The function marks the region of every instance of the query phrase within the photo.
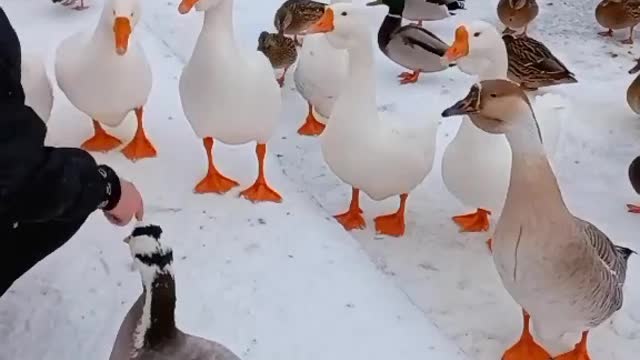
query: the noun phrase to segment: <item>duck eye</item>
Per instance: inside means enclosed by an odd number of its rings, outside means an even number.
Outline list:
[[[346,16],[349,14],[345,11],[341,13],[342,16]]]
[[[475,32],[474,35],[474,37],[479,37],[481,33],[479,32]]]
[[[491,92],[490,97],[495,98],[498,96],[494,93],[492,93]]]
[[[134,17],[134,12],[131,12],[130,16],[133,17]]]

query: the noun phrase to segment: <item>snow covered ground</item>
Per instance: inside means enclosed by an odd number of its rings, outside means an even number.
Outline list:
[[[280,130],[271,143],[267,176],[285,198],[284,203],[254,205],[233,196],[194,196],[190,191],[205,170],[205,153],[183,117],[176,87],[181,68],[190,54],[200,26],[200,15],[179,16],[176,1],[144,0],[145,13],[136,33],[152,60],[156,83],[147,109],[148,133],[159,149],[159,158],[132,164],[119,154],[95,155],[138,183],[149,206],[149,219],[162,225],[176,254],[179,325],[187,331],[219,340],[247,359],[468,359],[495,360],[520,335],[520,311],[501,286],[484,242],[489,234],[460,234],[449,218],[467,210],[447,192],[440,178],[439,161],[443,148],[456,131],[459,120],[442,120],[436,165],[430,177],[409,197],[407,235],[399,239],[376,236],[372,228],[372,217],[396,208],[397,198],[378,203],[362,198],[369,229],[347,233],[329,216],[346,208],[351,190],[331,173],[323,161],[316,139],[297,136],[296,130],[306,115],[306,106],[288,78],[283,92],[284,108]],[[627,165],[639,153],[640,120],[625,104],[625,89],[634,77],[627,74],[638,54],[636,48],[598,37],[593,11],[597,1],[540,1],[541,11],[530,33],[545,42],[577,75],[579,84],[544,90],[567,98],[572,109],[561,140],[561,160],[555,164],[566,201],[575,214],[595,223],[617,243],[639,250],[638,217],[625,212],[625,203],[639,200],[627,182]],[[24,277],[0,303],[0,360],[107,358],[120,321],[140,291],[138,274],[130,272],[128,250],[120,241],[129,230],[113,228],[95,215],[71,242]],[[440,111],[465,94],[473,80],[456,69],[424,76],[418,84],[400,87],[395,76],[402,70],[379,54],[377,60],[378,102],[382,111],[413,114],[412,122],[439,117]],[[59,41],[76,30],[92,27],[102,4],[93,0],[91,9],[79,14],[41,0],[2,0],[2,4],[22,37],[24,50],[45,53],[52,71],[53,53]],[[631,360],[640,352],[640,257],[631,258],[625,307],[609,322],[592,332],[590,346],[594,360]],[[235,0],[236,39],[248,50],[256,49],[258,32],[272,27],[272,16],[281,0]],[[91,131],[90,122],[58,92],[47,141],[54,145],[77,146]],[[217,147],[220,170],[248,185],[254,180],[256,168],[252,145],[237,147]],[[449,19],[426,26],[450,42],[457,22],[479,18],[495,23],[495,1],[468,0],[468,9]],[[133,119],[116,132],[132,136]],[[578,338],[566,338],[567,349]]]

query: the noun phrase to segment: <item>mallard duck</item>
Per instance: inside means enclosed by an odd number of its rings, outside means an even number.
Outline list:
[[[446,69],[449,65],[441,59],[449,46],[432,32],[413,24],[402,26],[402,15],[406,4],[406,0],[376,0],[366,4],[370,6],[387,5],[389,10],[378,32],[378,45],[381,51],[390,59],[396,63],[412,71],[399,74],[400,84],[407,84],[417,82],[421,73],[437,72]]]
[[[637,156],[631,163],[628,170],[628,174],[630,182],[632,186],[636,193],[640,194],[640,156]],[[632,213],[640,213],[640,206],[631,204],[627,204],[628,211]]]
[[[615,244],[593,224],[574,216],[566,206],[556,178],[547,158],[535,116],[526,94],[518,85],[508,80],[483,80],[473,85],[466,97],[444,111],[443,117],[468,115],[475,126],[488,133],[505,135],[512,151],[512,163],[509,188],[504,207],[493,236],[493,258],[504,287],[525,312],[524,329],[520,340],[504,353],[503,360],[588,360],[587,341],[589,331],[601,324],[621,308],[628,260],[633,251]],[[538,338],[547,342],[559,340],[564,334],[582,332],[582,338],[572,351],[553,357],[543,347],[536,343],[529,330],[529,320],[533,323]]]
[[[280,34],[294,35],[294,40],[299,44],[297,36],[305,31],[321,17],[327,4],[311,0],[286,0],[277,11],[274,18],[274,25]]]
[[[406,0],[406,5],[402,15],[403,18],[412,21],[417,21],[417,25],[421,27],[424,20],[425,21],[434,21],[446,18],[453,14],[451,11],[464,9],[464,0]]]
[[[329,6],[321,19],[309,31],[327,33],[331,44],[337,48],[346,49],[349,55],[349,69],[348,76],[340,92],[320,141],[323,156],[332,171],[343,181],[352,187],[351,203],[347,212],[334,216],[347,230],[366,227],[358,197],[361,190],[375,200],[382,200],[394,196],[401,198],[398,211],[374,218],[377,233],[393,236],[402,236],[405,231],[405,215],[406,203],[409,193],[418,186],[431,171],[434,159],[437,127],[436,121],[429,121],[421,127],[409,128],[396,128],[380,118],[376,105],[376,86],[373,48],[367,26],[368,9],[345,3],[337,3]]]
[[[161,241],[162,228],[152,224],[139,223],[125,240],[129,247],[135,269],[140,273],[142,284],[142,293],[134,303],[123,320],[115,340],[109,360],[207,360],[240,360],[240,358],[222,344],[186,333],[177,328],[175,312],[177,296],[173,265],[173,250]]]
[[[627,90],[627,103],[635,113],[640,115],[640,74],[632,82],[629,86]],[[636,64],[630,71],[629,69],[629,74],[634,74],[640,71],[640,59],[638,59]]]
[[[53,3],[59,3],[64,6],[66,7],[71,6],[77,4],[78,0],[52,0]],[[81,11],[89,8],[89,6],[85,5],[84,0],[79,0],[80,4],[72,8],[75,10]]]
[[[509,78],[518,83],[525,89],[530,90],[536,90],[537,88],[570,83],[578,83],[573,73],[556,57],[552,53],[543,43],[526,35],[505,34],[503,37],[508,54],[509,72]]]
[[[539,8],[536,0],[500,0],[497,7],[498,16],[501,22],[506,26],[505,33],[510,33],[517,29],[524,28],[523,34],[526,34],[528,26],[537,16],[539,12]]]
[[[183,0],[177,10],[182,14],[187,14],[194,8],[205,13],[202,29],[190,58],[184,67],[179,82],[179,92],[184,113],[196,135],[202,139],[207,156],[207,174],[195,187],[195,193],[225,193],[240,184],[219,172],[215,166],[212,151],[215,140],[232,145],[246,144],[252,142],[256,143],[255,152],[258,164],[258,173],[253,185],[240,192],[241,196],[253,202],[265,201],[282,202],[282,196],[269,185],[266,179],[265,163],[267,151],[267,143],[275,130],[280,117],[282,101],[280,89],[273,78],[273,68],[264,54],[258,51],[247,53],[241,50],[235,38],[233,24],[233,0]]]
[[[274,69],[284,69],[281,77],[277,80],[281,88],[284,84],[285,76],[289,67],[297,60],[297,49],[295,41],[279,33],[275,34],[264,31],[260,35],[258,41],[258,50],[262,52],[269,60]]]
[[[602,26],[608,29],[608,31],[600,32],[599,35],[607,37],[613,37],[613,30],[629,28],[629,36],[627,39],[620,41],[624,44],[633,44],[633,34],[634,28],[640,21],[640,0],[604,0],[596,7],[595,14],[597,22]]]
[[[130,161],[157,156],[156,149],[147,137],[143,127],[144,109],[152,88],[152,73],[150,65],[143,48],[137,40],[135,28],[141,18],[142,8],[139,0],[124,1],[118,0],[106,0],[96,27],[92,32],[79,32],[62,41],[56,51],[55,72],[58,85],[73,105],[93,119],[94,136],[83,143],[82,147],[87,150],[105,152],[117,148],[122,143],[119,139],[107,133],[102,124],[112,127],[120,125],[131,111],[134,111],[137,119],[137,131],[129,144],[121,150]]]

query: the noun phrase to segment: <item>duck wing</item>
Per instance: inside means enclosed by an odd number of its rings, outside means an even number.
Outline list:
[[[418,47],[430,53],[443,57],[447,49],[448,45],[433,33],[421,27],[413,25],[407,25],[395,31],[392,35],[392,37],[397,37],[401,39],[404,44],[412,48]]]
[[[592,299],[597,315],[593,320],[593,325],[597,325],[603,321],[616,311],[622,307],[623,299],[623,293],[622,289],[626,278],[627,262],[631,254],[635,253],[634,251],[614,244],[607,236],[594,225],[589,222],[575,217],[580,234],[591,248],[596,259],[604,266],[596,283],[590,286],[593,290]]]
[[[508,53],[509,71],[525,82],[573,82],[577,82],[572,72],[557,58],[552,53],[542,42],[524,35],[518,36],[511,34],[505,34],[503,38]]]

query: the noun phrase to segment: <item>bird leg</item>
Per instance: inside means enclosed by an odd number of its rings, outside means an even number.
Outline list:
[[[343,225],[346,230],[359,229],[365,228],[366,224],[364,219],[361,215],[363,211],[361,209],[359,205],[359,189],[352,188],[352,196],[349,208],[347,212],[334,216],[339,223]]]
[[[581,341],[577,344],[574,349],[570,351],[555,358],[555,360],[590,360],[588,353],[587,347],[587,343],[588,331],[584,331],[582,335]]]
[[[78,10],[79,11],[84,10],[89,8],[89,6],[85,6],[84,4],[84,0],[80,0],[80,5],[73,8],[74,10]],[[75,4],[75,1],[74,2]]]
[[[144,130],[143,123],[143,106],[134,110],[137,118],[137,129],[133,139],[131,141],[122,151],[125,157],[133,161],[140,159],[154,157],[157,155],[157,151],[147,137]]]
[[[633,36],[634,29],[635,25],[630,27],[629,37],[626,39],[621,41],[622,44],[627,44],[629,45],[634,43]]]
[[[121,141],[117,138],[107,133],[101,125],[100,123],[92,119],[94,128],[94,136],[84,142],[81,146],[84,150],[95,152],[107,152],[116,148],[121,145]]]
[[[199,194],[208,193],[216,193],[221,194],[240,184],[235,181],[226,177],[219,172],[216,168],[213,161],[213,148],[214,140],[210,137],[203,138],[203,144],[207,153],[208,163],[208,168],[207,175],[195,186],[194,192]]]
[[[397,77],[401,78],[400,83],[404,85],[405,84],[415,83],[418,81],[420,74],[420,70],[415,70],[417,71],[409,72],[404,72]]]
[[[258,161],[258,176],[253,185],[239,193],[241,196],[253,202],[269,201],[274,202],[281,202],[282,198],[279,193],[269,186],[266,180],[264,170],[264,163],[266,155],[266,144],[262,144],[258,143],[256,146],[256,154]]]
[[[529,330],[530,316],[523,310],[524,323],[523,321],[523,331],[521,337],[517,343],[515,344],[504,353],[502,360],[549,360],[551,357],[548,352],[535,342]]]
[[[605,37],[612,37],[613,35],[613,30],[611,29],[606,30],[608,31],[598,32],[598,35]]]
[[[281,88],[284,86],[285,78],[286,73],[289,67],[290,66],[286,66],[282,74],[277,80],[278,83]]]
[[[325,125],[319,122],[315,117],[312,110],[312,105],[308,102],[308,114],[306,118],[305,122],[298,130],[299,135],[312,136],[316,136],[321,134],[325,128]]]
[[[377,217],[374,220],[377,233],[392,236],[398,237],[403,235],[405,231],[405,207],[408,194],[400,194],[400,204],[398,210],[394,213]]]

